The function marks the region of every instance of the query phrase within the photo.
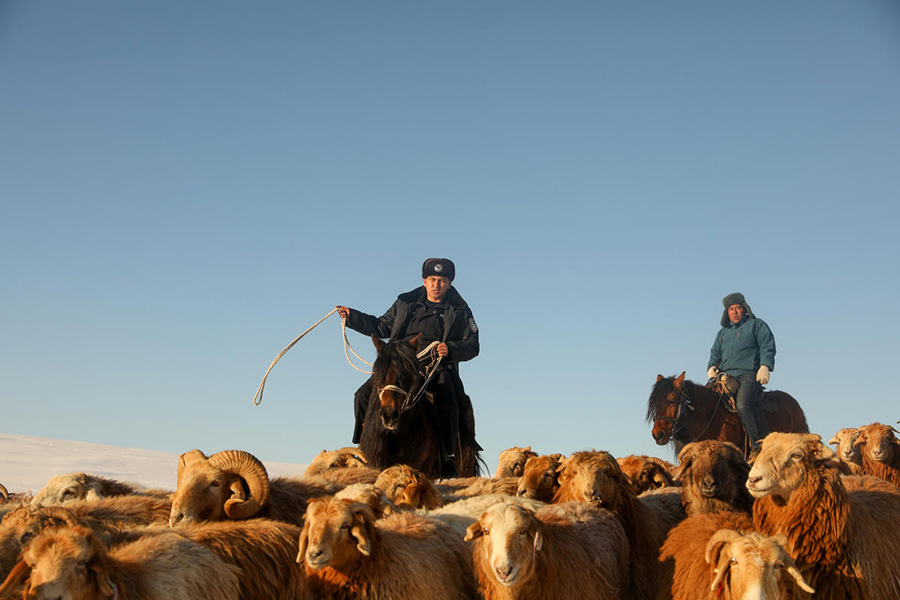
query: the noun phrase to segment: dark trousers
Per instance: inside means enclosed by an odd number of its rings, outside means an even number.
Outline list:
[[[439,367],[427,389],[434,394],[434,407],[440,439],[443,447],[444,454],[449,455],[455,454],[456,450],[459,425],[459,406],[452,374],[446,369]],[[356,392],[354,396],[354,411],[355,423],[352,442],[357,445],[361,439],[362,428],[372,393],[372,381],[370,377]],[[415,394],[419,390],[409,390],[409,394]]]
[[[754,374],[744,374],[736,378],[741,383],[735,399],[736,408],[748,435],[752,448],[758,448],[759,442],[770,433],[767,420],[759,406],[763,391]]]

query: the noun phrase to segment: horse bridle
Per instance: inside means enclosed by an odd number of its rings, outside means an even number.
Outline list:
[[[690,397],[682,389],[678,390],[678,404],[676,414],[674,417],[657,417],[658,420],[672,423],[672,428],[668,436],[672,438],[682,429],[683,425],[679,422],[683,412],[686,409],[693,411],[695,410]]]

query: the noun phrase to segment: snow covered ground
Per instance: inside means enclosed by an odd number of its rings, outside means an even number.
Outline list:
[[[178,453],[125,448],[85,442],[40,438],[20,435],[0,434],[0,482],[12,493],[38,492],[54,475],[75,472],[85,472],[104,476],[124,482],[138,484],[150,488],[175,489]],[[268,462],[261,458],[271,476],[301,476],[308,465]]]

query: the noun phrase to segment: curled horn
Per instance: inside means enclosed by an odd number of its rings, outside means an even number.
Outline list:
[[[233,519],[246,519],[256,514],[265,504],[269,491],[269,480],[266,468],[256,457],[246,451],[234,450],[225,450],[212,455],[209,459],[211,465],[227,473],[236,475],[245,481],[249,490],[249,495],[248,499],[238,498],[231,498],[226,501],[224,507],[226,515]]]
[[[785,570],[795,581],[798,587],[811,594],[815,593],[815,589],[810,586],[800,572],[795,563],[785,549],[786,539],[782,534],[774,538],[779,544],[778,551]]]
[[[208,459],[204,453],[198,449],[194,449],[180,455],[177,465],[177,470],[176,489],[180,486],[181,480],[184,472],[190,465],[208,460]]]
[[[1,495],[4,502],[5,502],[9,500],[9,494],[7,488],[1,484],[0,485],[0,497]]]
[[[689,443],[683,447],[679,454],[678,459],[680,465],[677,471],[672,477],[679,482],[692,464],[692,460],[687,458],[688,453],[695,447],[695,443]]]
[[[739,540],[742,536],[738,531],[729,529],[722,529],[715,532],[711,537],[707,545],[705,553],[705,559],[707,563],[711,563],[714,559],[717,563],[715,570],[715,577],[710,587],[711,590],[716,590],[722,581],[727,570],[729,559],[721,555],[722,548],[726,545]]]

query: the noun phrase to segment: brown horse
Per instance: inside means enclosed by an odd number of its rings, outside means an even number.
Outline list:
[[[683,371],[680,376],[666,378],[659,374],[648,401],[647,422],[653,421],[652,435],[658,445],[674,443],[676,456],[687,443],[709,439],[731,442],[743,449],[745,456],[749,456],[750,446],[739,416],[728,408],[721,393],[712,388],[695,384],[686,379]],[[783,391],[765,391],[761,403],[771,431],[794,433],[808,433],[807,421],[802,409],[793,397]]]
[[[432,478],[440,477],[440,441],[431,393],[422,393],[426,383],[424,370],[416,355],[418,337],[408,341],[399,340],[386,343],[373,336],[373,341],[378,351],[373,367],[372,390],[360,440],[360,449],[372,466],[381,470],[397,464],[405,464],[422,472]],[[484,462],[475,448],[458,440],[456,451],[457,469],[461,477],[481,475]],[[460,430],[474,431],[474,418],[471,412],[471,403],[458,401],[469,410],[464,417],[471,426],[466,428],[461,425]]]

